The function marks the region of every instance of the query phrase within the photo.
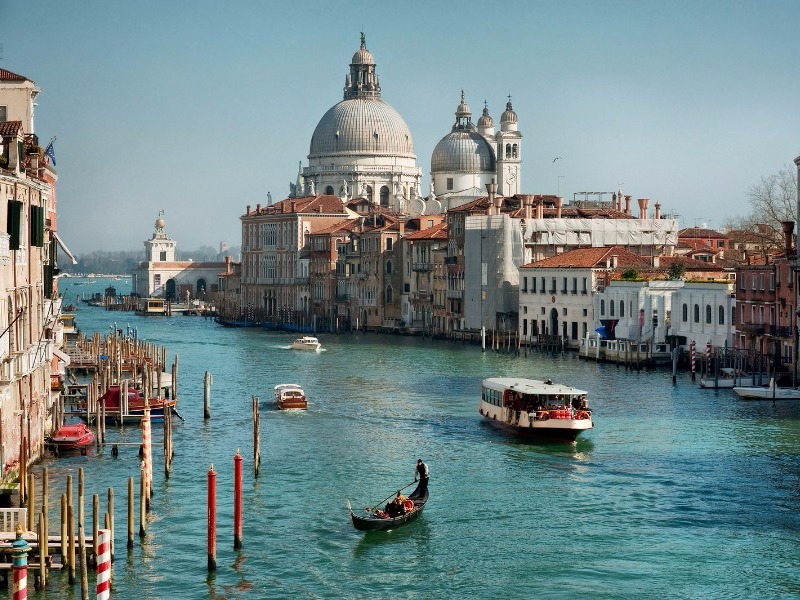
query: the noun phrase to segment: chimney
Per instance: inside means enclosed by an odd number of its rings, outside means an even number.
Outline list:
[[[660,207],[661,209],[661,204],[657,201],[655,204],[655,214],[654,218],[657,220],[661,218]]]
[[[296,211],[296,201],[292,201],[291,204],[291,213],[295,213]]]
[[[249,205],[247,205],[246,210],[246,214],[249,215],[251,210],[251,206]]]
[[[539,197],[538,202],[536,206],[536,218],[538,219],[542,219],[544,218],[543,213],[544,215],[544,199],[541,197]]]
[[[786,256],[788,257],[793,254],[793,241],[794,221],[784,221],[780,224],[782,224],[783,234],[784,232],[785,250]]]
[[[631,196],[629,195],[625,195],[625,211],[626,215],[630,217],[631,215]]]
[[[640,219],[644,221],[647,217],[647,211],[649,200],[646,198],[640,198],[637,200],[640,210]]]
[[[652,258],[652,266],[657,269],[660,268],[660,256],[655,256],[655,254]]]
[[[226,269],[225,273],[231,273],[231,257],[228,255],[225,256]]]
[[[485,184],[488,196],[489,202],[489,207],[487,213],[488,215],[497,214],[494,211],[496,190],[497,188],[494,178],[493,178],[490,183]]]
[[[611,268],[616,269],[618,265],[618,255],[614,254],[610,256],[610,262]]]
[[[261,206],[260,203],[256,205],[256,213],[260,213]]]
[[[518,196],[520,196],[522,203],[524,209],[523,218],[527,220],[532,218],[532,213],[533,195],[529,194],[522,194]]]
[[[556,197],[555,203],[556,211],[556,218],[558,219],[562,218],[562,211],[563,197]]]
[[[401,220],[402,221],[398,221],[398,226],[399,236],[402,238],[404,236],[405,228],[405,221]]]
[[[279,204],[281,204],[280,212],[283,213],[287,212],[286,211],[286,201],[283,201]]]

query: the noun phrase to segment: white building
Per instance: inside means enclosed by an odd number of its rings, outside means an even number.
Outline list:
[[[159,297],[181,302],[191,299],[210,299],[209,294],[217,293],[219,275],[227,270],[225,262],[205,262],[181,261],[176,259],[176,242],[164,232],[165,222],[160,216],[155,222],[154,231],[150,239],[144,242],[146,260],[139,263],[132,273],[132,292],[140,297],[155,298]]]
[[[695,340],[698,345],[705,345],[709,340],[714,347],[733,347],[735,328],[734,314],[736,303],[734,282],[714,281],[697,282],[689,281],[675,291],[672,300],[672,312],[669,336],[677,336],[680,346],[687,346],[690,341]]]

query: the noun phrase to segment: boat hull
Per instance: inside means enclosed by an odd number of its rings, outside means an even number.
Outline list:
[[[487,414],[483,414],[484,420],[491,426],[524,439],[535,440],[544,440],[574,442],[582,432],[593,427],[591,420],[579,421],[568,419],[548,421],[534,422],[525,427],[493,418]]]
[[[83,454],[95,441],[95,433],[81,423],[80,425],[67,425],[58,430],[46,443],[57,452],[80,450]]]
[[[744,387],[734,387],[733,390],[742,400],[800,400],[800,389],[786,388],[756,387]]]

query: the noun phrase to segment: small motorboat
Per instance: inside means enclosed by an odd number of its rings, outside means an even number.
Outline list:
[[[733,391],[743,400],[800,400],[800,388],[789,388],[776,386],[774,378],[771,378],[768,386],[734,386]]]
[[[312,336],[304,336],[293,341],[290,345],[290,349],[312,351],[317,352],[321,350],[321,344],[317,338]]]
[[[394,497],[382,510],[378,508],[383,502],[366,509],[367,515],[363,516],[356,515],[351,508],[350,513],[353,524],[356,529],[362,531],[375,531],[395,529],[417,518],[422,512],[428,499],[427,481],[423,484],[422,480],[415,490],[407,497],[401,495],[399,490],[384,500]]]
[[[91,446],[95,440],[95,433],[83,423],[73,424],[65,425],[58,429],[52,437],[48,439],[48,445],[58,452],[63,451],[80,450],[82,454],[86,454],[87,448]]]
[[[282,410],[291,409],[307,409],[307,399],[304,391],[299,384],[279,384],[274,387],[274,394],[278,408]]]

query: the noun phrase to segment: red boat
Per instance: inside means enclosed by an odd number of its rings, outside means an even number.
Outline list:
[[[86,449],[92,445],[95,440],[95,433],[83,423],[75,424],[65,425],[58,429],[52,437],[48,440],[48,444],[57,451],[80,450],[82,454],[86,454]]]
[[[145,399],[135,387],[127,387],[127,402],[118,385],[111,385],[100,398],[100,401],[105,403],[106,417],[106,423],[139,423],[144,413]],[[162,398],[148,398],[151,422],[162,422],[165,406],[175,414],[176,400]]]

